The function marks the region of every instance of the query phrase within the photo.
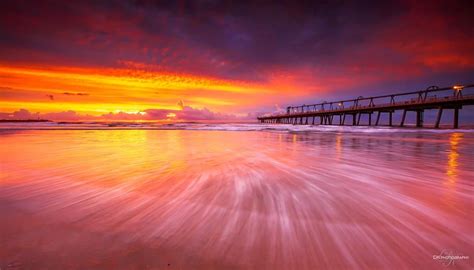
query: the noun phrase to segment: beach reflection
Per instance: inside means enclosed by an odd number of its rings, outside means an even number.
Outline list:
[[[0,134],[1,180],[0,185],[1,240],[0,265],[2,269],[11,263],[19,263],[25,268],[70,269],[143,269],[147,268],[210,269],[344,269],[351,268],[374,269],[443,269],[444,265],[432,258],[446,248],[472,257],[473,241],[472,203],[474,171],[474,136],[470,133],[412,133],[378,134],[305,132],[291,133],[167,130],[52,130],[38,131],[4,132]],[[469,269],[472,260],[455,261],[455,267]]]
[[[452,133],[450,136],[449,144],[450,142],[450,148],[448,156],[448,164],[446,173],[448,177],[448,182],[452,184],[456,182],[457,173],[458,161],[459,154],[458,151],[458,145],[462,139],[463,135],[462,133]]]

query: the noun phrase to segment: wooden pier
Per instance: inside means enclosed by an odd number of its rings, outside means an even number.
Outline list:
[[[439,128],[441,121],[442,115],[445,110],[454,110],[452,128],[459,128],[459,111],[463,106],[470,105],[474,105],[474,84],[468,85],[457,85],[450,87],[444,87],[440,88],[436,86],[429,87],[425,90],[395,94],[369,97],[359,97],[355,99],[326,102],[316,104],[287,107],[286,113],[276,114],[258,117],[258,120],[262,123],[313,125],[317,124],[322,125],[346,125],[346,120],[348,120],[350,125],[358,126],[361,125],[361,116],[367,116],[368,120],[368,126],[372,126],[372,115],[376,113],[375,126],[382,125],[381,116],[387,114],[388,118],[385,125],[394,126],[393,119],[393,114],[398,110],[402,111],[401,121],[398,126],[403,127],[406,123],[407,112],[416,112],[416,127],[424,127],[424,110],[438,110],[437,116],[434,125],[435,128]]]

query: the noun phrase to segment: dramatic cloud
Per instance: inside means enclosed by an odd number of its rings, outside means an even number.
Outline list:
[[[263,109],[273,110],[274,104],[285,105],[402,90],[413,90],[435,84],[442,86],[458,83],[471,83],[474,66],[474,31],[472,25],[473,4],[469,1],[314,1],[302,3],[290,1],[275,2],[219,1],[174,1],[162,2],[129,0],[108,2],[86,1],[1,1],[0,9],[0,85],[8,89],[8,102],[0,103],[0,110],[4,111],[26,107],[44,112],[70,109],[96,115],[111,111],[124,111],[128,113],[155,108],[167,110],[185,109],[183,105],[177,105],[175,100],[181,100],[193,107],[209,108],[213,111],[241,113]],[[45,94],[54,96],[54,100],[44,100]],[[206,115],[205,111],[198,111],[197,115]]]

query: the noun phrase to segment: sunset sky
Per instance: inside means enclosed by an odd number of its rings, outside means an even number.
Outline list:
[[[251,118],[255,115],[291,105],[367,95],[419,90],[431,85],[447,86],[474,82],[474,6],[471,1],[390,1],[365,2],[331,1],[308,4],[295,4],[294,0],[278,4],[248,3],[241,1],[168,1],[174,4],[156,4],[151,1],[111,1],[107,4],[100,1],[8,1],[0,1],[0,117],[27,118],[37,116],[53,119],[158,119],[175,118],[185,120]]]

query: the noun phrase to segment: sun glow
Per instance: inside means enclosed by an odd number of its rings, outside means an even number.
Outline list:
[[[0,65],[0,83],[2,87],[1,92],[0,111],[10,111],[22,108],[40,112],[54,112],[70,110],[95,115],[111,112],[139,113],[148,109],[164,109],[177,110],[181,109],[176,102],[184,99],[189,106],[200,107],[206,107],[217,111],[236,104],[246,105],[250,102],[268,94],[273,88],[265,85],[245,82],[228,80],[185,74],[146,71],[133,69],[104,69],[61,67],[48,68],[8,66]]]

